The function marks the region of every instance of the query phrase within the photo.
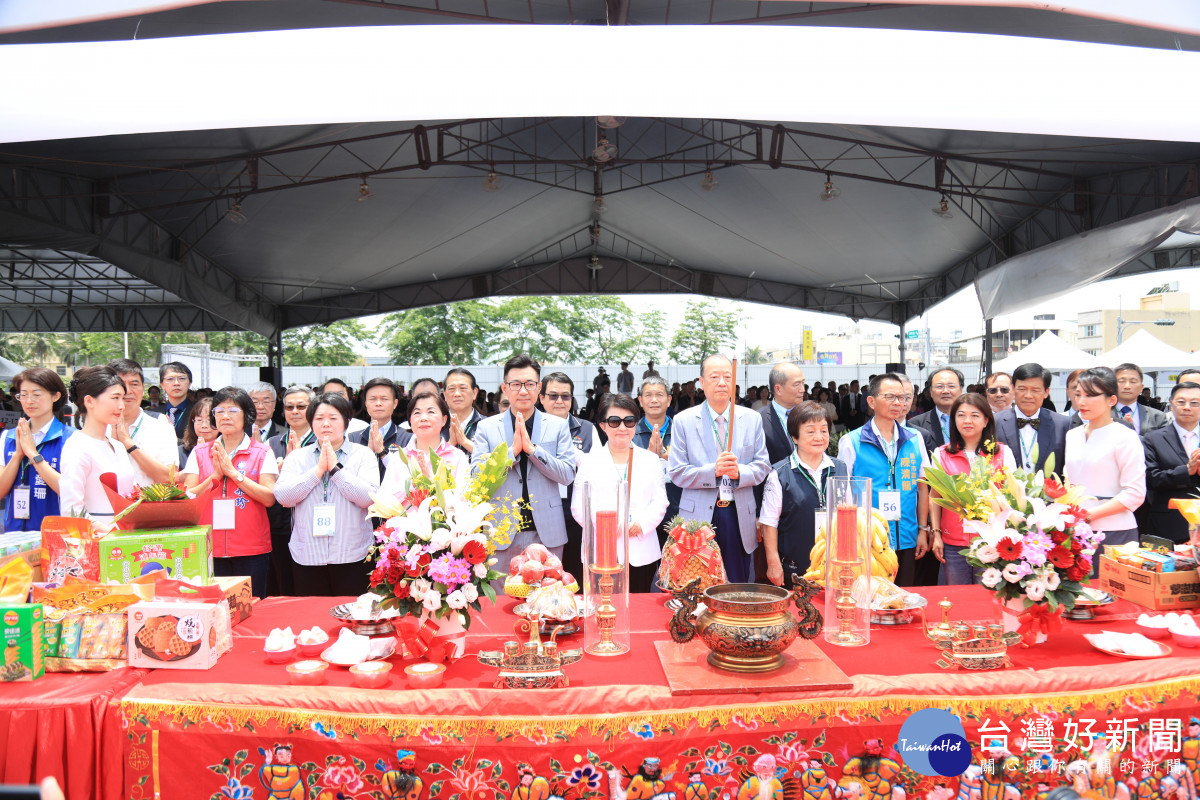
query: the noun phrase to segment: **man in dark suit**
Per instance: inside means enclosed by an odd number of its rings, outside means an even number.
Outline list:
[[[997,439],[1012,450],[1018,467],[1028,470],[1045,470],[1050,455],[1054,458],[1049,471],[1062,475],[1065,459],[1065,436],[1070,427],[1068,419],[1062,415],[1042,408],[1042,404],[1049,391],[1052,374],[1038,363],[1027,363],[1017,368],[1011,376],[1016,405],[995,415]]]
[[[159,367],[160,380],[167,400],[161,405],[150,410],[166,415],[175,429],[178,441],[181,445],[189,423],[190,412],[193,403],[188,394],[192,380],[191,368],[181,362],[168,362]]]
[[[1145,436],[1150,431],[1169,426],[1172,419],[1165,413],[1146,405],[1139,404],[1138,399],[1143,389],[1143,373],[1137,365],[1132,363],[1125,363],[1117,366],[1114,371],[1117,379],[1118,394],[1115,409],[1119,417],[1131,423],[1135,431],[1141,436]]]
[[[1167,508],[1170,499],[1193,497],[1200,491],[1200,392],[1200,383],[1188,382],[1177,384],[1172,390],[1169,403],[1173,417],[1172,424],[1148,432],[1143,438],[1146,459],[1148,496],[1145,508],[1149,532],[1177,543],[1186,543],[1189,538],[1189,525],[1178,510]]]
[[[949,414],[956,399],[962,394],[965,381],[963,374],[957,369],[946,367],[935,372],[930,378],[930,394],[935,405],[934,409],[913,417],[908,421],[908,425],[922,430],[931,451],[948,443],[950,427],[952,423]]]
[[[853,380],[850,384],[849,393],[843,397],[839,411],[840,417],[847,430],[853,430],[864,425],[864,417],[860,409],[864,398],[858,380]]]
[[[784,459],[789,458],[795,449],[795,445],[787,433],[786,426],[787,416],[791,409],[804,400],[804,390],[805,376],[800,368],[789,362],[781,362],[774,365],[769,375],[769,379],[774,395],[773,399],[756,411],[762,418],[769,460],[772,465]]]
[[[412,433],[399,427],[395,422],[393,417],[399,404],[399,395],[397,389],[391,380],[381,377],[369,380],[362,388],[361,394],[364,406],[371,421],[368,427],[345,436],[349,441],[369,448],[377,457],[381,481],[386,471],[386,464],[391,455],[406,445],[412,437]]]

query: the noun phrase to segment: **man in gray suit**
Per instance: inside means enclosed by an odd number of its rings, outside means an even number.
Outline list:
[[[678,412],[672,424],[673,437],[667,466],[671,482],[682,488],[679,513],[686,519],[712,521],[722,554],[728,581],[732,583],[751,582],[754,578],[752,555],[758,546],[755,520],[756,510],[754,487],[765,480],[770,469],[761,416],[749,411],[733,412],[731,403],[734,384],[732,362],[727,356],[716,354],[704,359],[701,368],[701,384],[706,398],[703,404]],[[733,449],[728,448],[731,414],[733,418]]]
[[[1011,449],[1018,467],[1027,470],[1042,470],[1049,456],[1053,454],[1053,473],[1063,475],[1065,456],[1065,436],[1070,427],[1069,418],[1041,407],[1044,400],[1048,395],[1052,374],[1036,362],[1020,365],[1012,374],[1012,383],[1016,401],[1015,406],[995,414],[997,439]]]
[[[476,427],[471,462],[474,469],[504,442],[508,444],[511,459],[507,478],[493,496],[497,503],[508,503],[520,497],[525,504],[519,529],[507,549],[496,551],[496,570],[507,574],[509,562],[530,544],[539,542],[561,559],[567,539],[559,487],[573,482],[577,467],[576,455],[566,421],[538,411],[535,406],[540,386],[540,363],[524,354],[509,359],[504,368],[503,394],[510,402],[509,411],[480,421]]]
[[[1148,405],[1138,404],[1138,397],[1142,394],[1144,378],[1141,369],[1134,363],[1125,363],[1117,366],[1114,371],[1117,379],[1118,394],[1117,403],[1114,409],[1120,419],[1130,423],[1139,436],[1144,436],[1151,431],[1171,425],[1171,417],[1165,413]]]

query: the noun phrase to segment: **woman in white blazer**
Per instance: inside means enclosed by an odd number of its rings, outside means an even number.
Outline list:
[[[633,456],[633,481],[630,489],[629,512],[629,541],[630,591],[644,593],[652,591],[661,551],[656,530],[669,506],[659,457],[645,449],[632,445],[638,410],[634,401],[629,395],[607,394],[601,399],[597,424],[603,428],[608,438],[607,444],[580,456],[571,509],[574,519],[582,525],[584,497],[583,484],[589,482],[601,489],[593,491],[593,515],[597,508],[612,507],[615,503],[613,492],[617,482],[626,478],[631,449]]]

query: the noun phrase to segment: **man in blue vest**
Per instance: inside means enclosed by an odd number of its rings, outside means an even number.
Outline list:
[[[838,459],[845,463],[850,476],[872,478],[872,504],[889,520],[889,539],[898,556],[899,570],[896,583],[902,586],[916,586],[916,560],[931,556],[928,524],[928,487],[919,481],[929,458],[921,434],[902,423],[912,398],[910,385],[906,386],[902,377],[893,372],[872,377],[866,402],[874,414],[870,422],[839,439]]]

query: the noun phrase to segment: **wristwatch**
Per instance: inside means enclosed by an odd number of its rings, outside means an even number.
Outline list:
[[[127,448],[127,454],[130,454],[136,450],[140,448],[139,447],[136,443],[131,445],[131,446]]]
[[[337,462],[334,467],[328,470],[328,475],[331,477],[344,468],[341,462]]]
[[[39,453],[37,453],[30,462],[36,465],[44,462],[45,460],[43,456]]]

